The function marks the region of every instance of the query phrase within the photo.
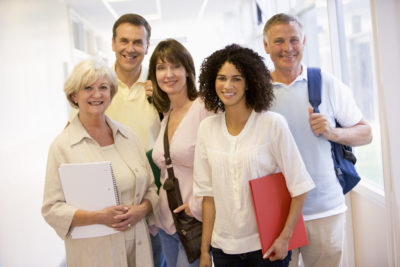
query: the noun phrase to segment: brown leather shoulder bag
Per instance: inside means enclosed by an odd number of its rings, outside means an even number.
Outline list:
[[[202,229],[202,223],[195,218],[188,215],[183,210],[179,213],[173,213],[175,209],[183,204],[178,180],[175,176],[169,151],[168,130],[168,125],[169,121],[167,121],[164,136],[164,154],[168,175],[168,176],[163,185],[163,189],[166,190],[168,202],[179,238],[185,250],[189,262],[191,263],[200,257],[201,251],[200,252]]]

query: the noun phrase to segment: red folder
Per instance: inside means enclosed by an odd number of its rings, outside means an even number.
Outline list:
[[[282,231],[286,221],[289,211],[291,197],[286,186],[285,178],[282,173],[277,173],[254,179],[249,181],[251,190],[252,197],[257,223],[263,254],[264,255]],[[307,236],[302,215],[301,215],[296,225],[289,243],[289,250],[303,246],[308,244]]]

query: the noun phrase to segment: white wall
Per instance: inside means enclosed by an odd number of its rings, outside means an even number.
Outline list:
[[[383,149],[384,175],[386,202],[386,213],[388,217],[387,225],[389,234],[388,247],[389,266],[400,266],[400,167],[399,163],[400,155],[400,127],[398,114],[400,114],[399,93],[400,75],[398,75],[400,68],[400,50],[399,46],[400,40],[400,21],[399,17],[400,11],[400,2],[397,0],[387,0],[381,1],[375,0],[371,0],[372,12],[374,19],[375,48],[377,52],[376,60],[377,64],[377,77],[379,89],[379,97],[381,109],[381,125],[383,141],[382,145]]]
[[[386,225],[387,221],[386,216],[386,212],[383,197],[374,198],[373,196],[374,192],[370,191],[366,188],[362,189],[358,188],[351,193],[352,213],[354,240],[355,266],[365,267],[388,266],[390,261],[388,255],[387,236],[388,234]]]
[[[50,0],[25,1],[21,0],[0,0],[0,87],[2,99],[0,109],[2,130],[0,132],[0,160],[1,164],[0,187],[0,265],[4,267],[31,266],[58,266],[64,257],[64,246],[62,241],[44,221],[40,212],[42,200],[47,152],[50,143],[63,128],[67,120],[67,106],[62,89],[64,80],[64,63],[70,61],[70,44],[67,8],[60,1]]]

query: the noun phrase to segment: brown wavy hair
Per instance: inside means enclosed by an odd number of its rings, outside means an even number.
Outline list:
[[[194,100],[198,97],[198,92],[196,88],[195,79],[195,71],[194,62],[192,57],[188,50],[179,42],[174,39],[167,39],[159,43],[154,50],[150,59],[149,66],[149,70],[148,79],[152,80],[153,92],[153,98],[154,104],[158,111],[164,113],[169,111],[170,107],[170,101],[167,94],[160,88],[157,82],[156,75],[156,67],[158,59],[164,62],[168,61],[173,64],[181,64],[185,68],[187,75],[186,81],[187,87],[187,95],[190,100]]]

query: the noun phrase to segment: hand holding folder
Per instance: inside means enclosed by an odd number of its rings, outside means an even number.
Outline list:
[[[283,229],[289,212],[291,197],[286,186],[285,178],[282,173],[277,173],[254,179],[249,181],[257,223],[262,249],[262,254],[264,255],[278,237]],[[289,250],[303,246],[308,244],[307,236],[302,215],[301,215],[293,231],[292,237],[289,242]]]

